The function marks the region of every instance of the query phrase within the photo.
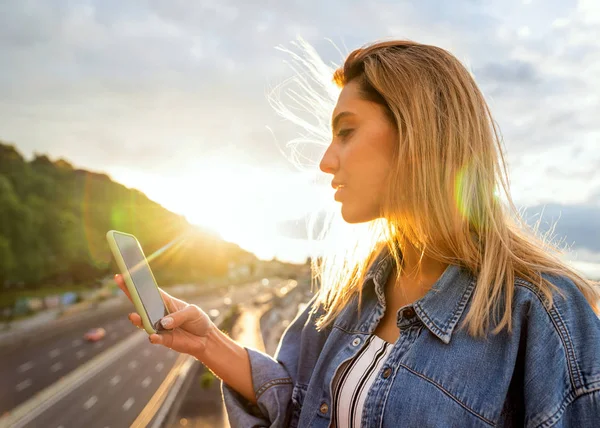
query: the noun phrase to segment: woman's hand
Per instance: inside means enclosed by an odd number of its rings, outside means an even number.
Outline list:
[[[168,294],[161,289],[159,289],[163,299],[170,313],[161,320],[161,324],[166,330],[158,334],[152,334],[148,337],[151,343],[165,346],[178,352],[189,354],[197,358],[204,354],[208,334],[216,327],[205,312],[201,310],[198,306],[189,304]],[[131,298],[121,274],[116,274],[115,279],[117,284],[131,301]],[[138,313],[129,313],[129,319],[137,328],[142,328],[142,320]]]

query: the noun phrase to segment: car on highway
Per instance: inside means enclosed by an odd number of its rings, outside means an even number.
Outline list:
[[[106,333],[105,329],[103,328],[95,328],[88,330],[84,335],[84,339],[91,342],[95,342],[100,340],[105,337]]]

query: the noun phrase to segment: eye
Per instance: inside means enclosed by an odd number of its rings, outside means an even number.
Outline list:
[[[354,130],[349,128],[347,129],[343,129],[339,130],[336,136],[342,138],[348,137]]]

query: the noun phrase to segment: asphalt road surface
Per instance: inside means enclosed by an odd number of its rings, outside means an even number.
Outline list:
[[[0,366],[0,377],[2,385],[0,392],[0,414],[10,410],[30,398],[68,373],[97,355],[109,347],[119,342],[136,330],[124,316],[98,324],[85,325],[48,343],[33,346],[4,357]],[[90,327],[104,327],[108,333],[104,339],[95,343],[88,342],[83,339],[83,335]]]
[[[30,427],[121,427],[128,427],[136,418],[169,372],[178,356],[175,352],[159,346],[154,346],[145,341],[129,350],[115,362],[88,379],[26,425]],[[133,334],[146,334],[135,330],[124,315],[100,324],[86,325],[52,341],[3,358],[0,368],[0,415],[22,403],[72,370]],[[213,309],[224,310],[228,304],[250,300],[280,283],[272,280],[268,287],[253,285],[231,288],[227,296],[204,296],[191,301],[215,317],[218,312]],[[83,341],[83,335],[90,327],[104,327],[107,333],[104,339],[95,343]]]
[[[11,354],[3,356],[0,361],[0,416],[32,397],[37,393],[78,367],[101,353],[108,348],[118,343],[136,330],[127,319],[127,310],[120,317],[105,319],[101,321],[95,320],[82,322],[82,325],[59,337],[55,337],[51,341],[43,342]],[[89,329],[95,327],[103,327],[106,331],[106,337],[95,343],[84,341],[83,336]],[[205,296],[201,303],[209,309],[215,308],[223,302],[223,297]]]
[[[51,427],[55,428],[86,427],[129,427],[153,395],[171,369],[179,353],[166,348],[152,345],[144,340],[141,344],[130,350],[114,364],[108,366],[28,424],[27,427]],[[135,333],[145,335],[144,331]]]

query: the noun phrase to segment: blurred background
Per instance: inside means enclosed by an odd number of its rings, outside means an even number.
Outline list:
[[[312,46],[329,66],[340,64],[349,51],[373,40],[395,37],[438,45],[451,51],[470,69],[484,93],[504,137],[514,201],[532,224],[541,220],[542,233],[555,225],[554,233],[568,248],[565,258],[586,277],[600,280],[600,5],[592,0],[568,1],[511,0],[502,2],[443,1],[321,1],[246,2],[230,0],[168,1],[0,1],[0,361],[0,426],[224,426],[218,384],[198,363],[150,346],[126,321],[131,308],[111,282],[115,270],[105,238],[106,230],[117,229],[138,236],[160,285],[172,293],[200,305],[229,332],[273,354],[280,334],[310,296],[310,258],[319,256],[320,243],[308,239],[307,220],[313,214],[336,210],[328,180],[316,167],[324,145],[303,143],[303,130],[280,118],[269,101],[298,71],[293,59],[299,36]]]

